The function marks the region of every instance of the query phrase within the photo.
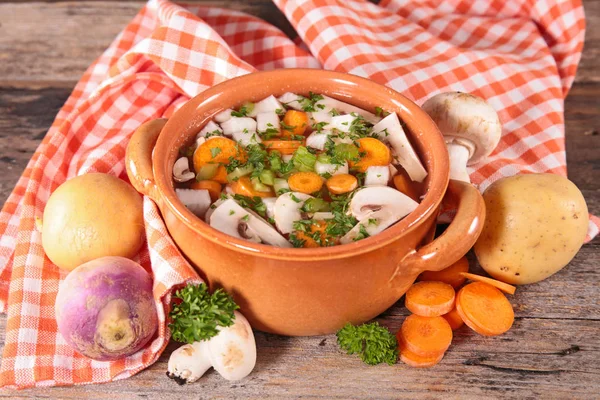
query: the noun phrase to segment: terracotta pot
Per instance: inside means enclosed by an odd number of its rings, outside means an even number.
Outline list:
[[[471,185],[453,181],[449,183],[449,162],[445,144],[436,126],[420,108],[401,94],[366,79],[346,74],[319,70],[297,70],[289,69],[256,73],[229,80],[207,90],[190,100],[168,120],[156,120],[145,124],[133,135],[127,150],[127,170],[134,187],[157,203],[170,233],[183,253],[207,280],[211,288],[222,287],[232,294],[253,327],[264,331],[286,335],[315,335],[333,333],[347,322],[360,323],[372,319],[397,301],[422,271],[443,269],[463,256],[473,245],[481,231],[485,212],[484,203],[477,189]],[[414,212],[381,234],[350,244],[318,249],[287,249],[252,243],[234,238],[214,229],[192,214],[176,197],[172,180],[172,167],[183,144],[189,143],[205,123],[221,110],[237,107],[247,101],[258,101],[272,94],[277,96],[289,91],[306,95],[311,91],[328,95],[371,111],[377,106],[397,113],[407,128],[407,132],[429,173],[425,183],[427,194]],[[438,208],[445,195],[458,204],[456,217],[445,233],[428,244],[423,245],[435,223]]]

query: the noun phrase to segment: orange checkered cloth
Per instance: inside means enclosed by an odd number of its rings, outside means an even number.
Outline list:
[[[145,197],[144,210],[148,246],[140,252],[138,261],[154,274],[154,291],[161,329],[146,349],[117,362],[95,362],[71,350],[57,331],[53,306],[58,287],[65,275],[45,257],[36,223],[51,192],[70,177],[94,171],[111,173],[126,180],[124,157],[129,136],[142,122],[159,117],[169,117],[183,103],[206,88],[233,77],[259,70],[296,67],[323,68],[364,76],[398,90],[418,103],[439,92],[453,90],[472,92],[486,99],[498,112],[504,128],[502,141],[487,162],[469,169],[472,181],[483,189],[496,179],[521,172],[566,173],[563,101],[573,80],[582,49],[585,23],[583,9],[579,1],[555,0],[446,0],[384,0],[379,6],[361,0],[274,0],[301,36],[294,42],[276,28],[252,16],[226,9],[176,5],[165,0],[151,0],[88,70],[69,97],[0,213],[0,309],[7,313],[6,338],[0,372],[1,386],[10,388],[96,383],[126,378],[155,362],[170,339],[165,321],[172,288],[198,278],[171,241],[155,204]],[[596,236],[600,221],[593,217],[588,237]]]

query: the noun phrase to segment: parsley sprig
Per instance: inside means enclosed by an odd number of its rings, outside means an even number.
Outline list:
[[[397,339],[387,328],[380,326],[378,322],[369,323],[355,326],[348,323],[336,334],[338,345],[349,354],[359,354],[362,361],[369,365],[375,365],[384,362],[390,365],[397,363],[398,353]]]
[[[190,343],[210,339],[218,334],[218,327],[227,327],[232,325],[235,319],[234,312],[239,307],[228,293],[219,288],[210,295],[207,285],[203,283],[198,285],[190,284],[175,292],[174,298],[182,301],[174,303],[169,314],[172,321],[169,325],[173,340],[184,343]]]

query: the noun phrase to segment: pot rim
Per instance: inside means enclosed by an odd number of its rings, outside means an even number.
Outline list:
[[[191,99],[172,115],[159,135],[152,156],[152,166],[160,202],[166,205],[177,218],[191,229],[208,240],[235,251],[271,259],[306,261],[312,261],[345,258],[373,251],[401,239],[430,217],[437,209],[446,191],[449,180],[449,160],[444,140],[435,123],[412,101],[398,92],[368,79],[344,73],[323,70],[307,69],[281,69],[269,71],[257,72],[230,79],[207,89]],[[217,113],[228,108],[235,108],[238,104],[227,104],[209,112],[202,113],[202,104],[215,100],[222,93],[232,90],[238,90],[241,85],[256,85],[257,81],[280,79],[289,74],[296,77],[310,74],[310,79],[316,81],[331,80],[344,87],[344,95],[352,95],[352,88],[357,86],[368,89],[369,93],[379,93],[395,104],[394,110],[409,127],[406,131],[412,142],[430,150],[426,154],[418,153],[428,172],[428,184],[425,196],[415,210],[398,222],[377,235],[369,237],[353,243],[320,248],[282,248],[264,244],[255,243],[233,237],[215,229],[189,211],[177,197],[171,178],[172,166],[167,161],[176,152],[167,146],[168,138],[181,136],[180,124],[184,122],[186,127],[194,125],[201,127]],[[341,93],[326,93],[329,97],[340,98]],[[352,99],[341,97],[343,101],[352,103]]]

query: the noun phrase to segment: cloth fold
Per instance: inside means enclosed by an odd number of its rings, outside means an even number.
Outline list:
[[[159,312],[160,328],[149,347],[125,359],[113,362],[95,362],[70,350],[56,329],[54,302],[60,281],[65,275],[44,256],[35,220],[41,217],[49,194],[67,179],[89,172],[107,172],[126,180],[124,160],[126,146],[133,131],[144,121],[159,117],[168,117],[191,97],[224,80],[258,70],[299,67],[331,69],[364,76],[402,92],[419,104],[434,94],[449,90],[472,92],[486,99],[498,112],[504,128],[500,145],[486,162],[469,169],[473,182],[483,189],[500,177],[523,172],[566,173],[563,101],[573,81],[583,44],[585,18],[579,1],[553,0],[480,0],[476,1],[384,0],[379,6],[363,0],[274,0],[301,36],[294,41],[261,19],[231,10],[193,5],[177,5],[165,0],[150,0],[86,72],[56,118],[0,213],[0,310],[7,313],[6,338],[0,370],[0,386],[15,388],[94,383],[126,378],[155,362],[170,339],[165,318],[173,288],[199,279],[170,238],[155,203],[144,198],[147,244],[136,259],[154,275],[154,295]],[[593,216],[588,238],[597,234],[600,221]]]

